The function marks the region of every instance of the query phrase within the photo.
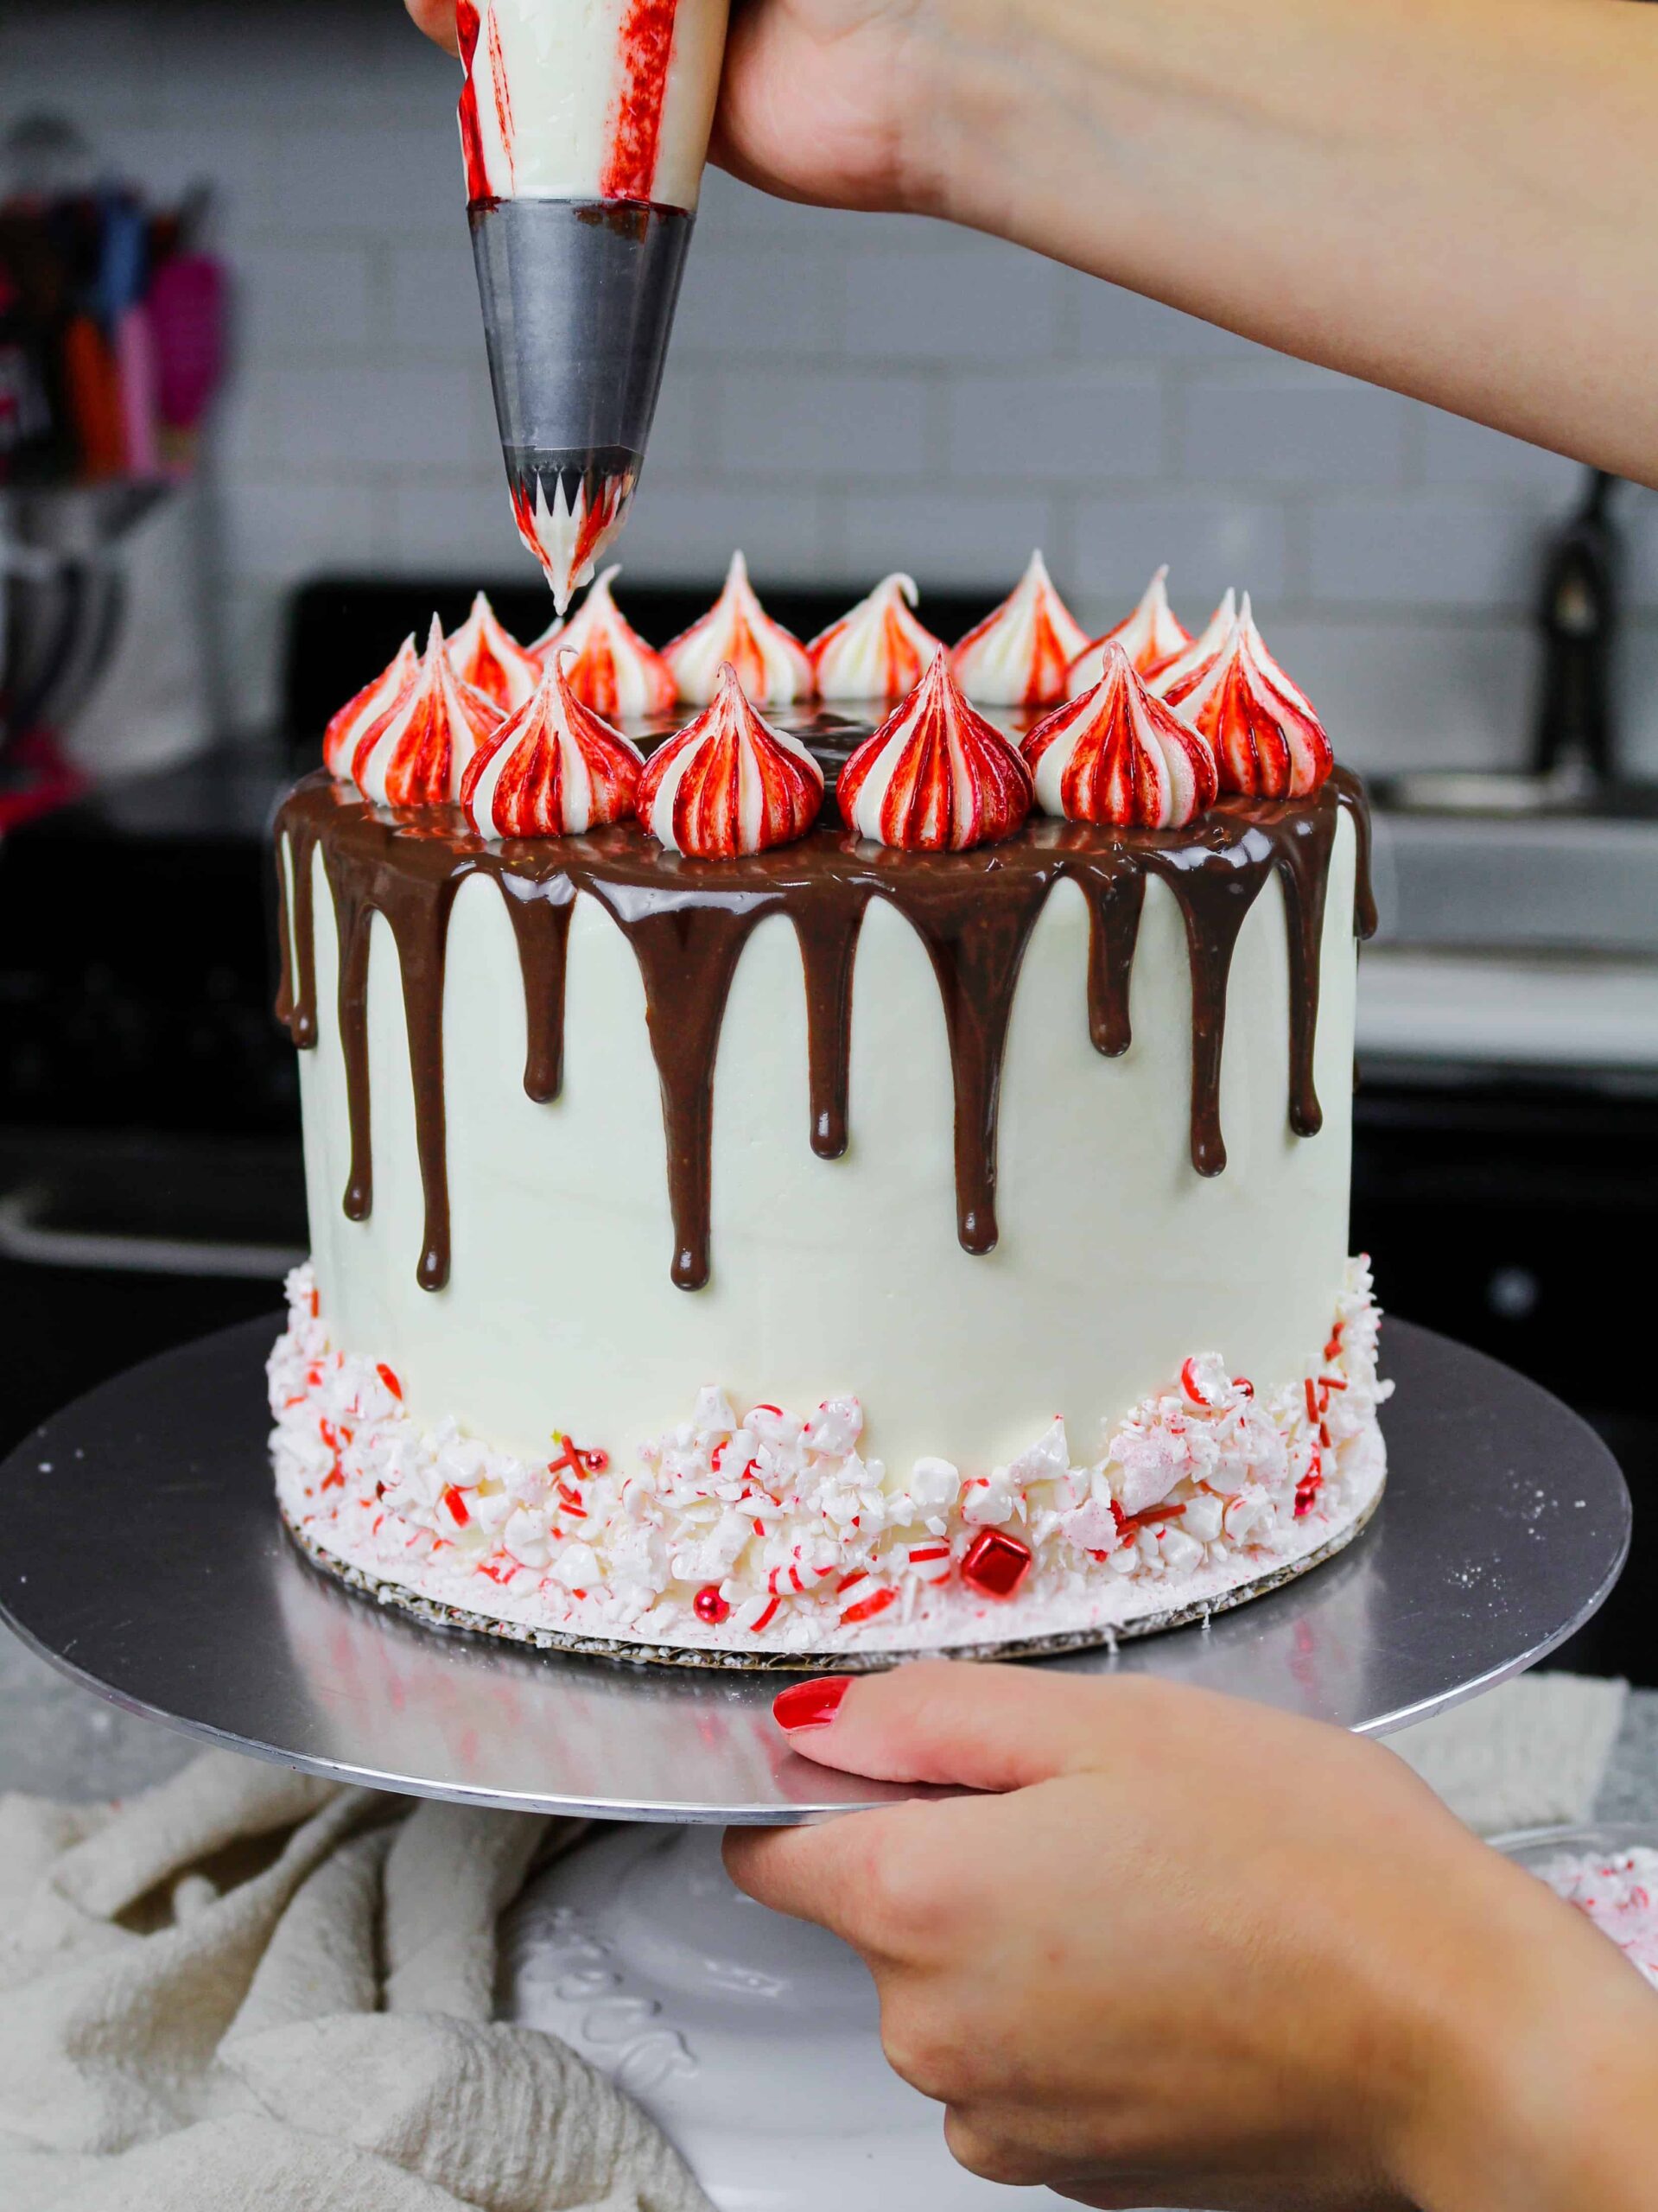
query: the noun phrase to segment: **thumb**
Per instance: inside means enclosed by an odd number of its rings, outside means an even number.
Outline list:
[[[455,0],[404,0],[407,11],[421,30],[452,54],[459,54]]]
[[[818,1679],[796,1684],[774,1700],[773,1713],[793,1750],[815,1762],[872,1778],[903,1783],[945,1784],[999,1793],[1091,1765],[1105,1733],[1105,1699],[1134,1694],[1138,1684],[1109,1685],[1006,1665],[939,1661],[909,1663],[884,1675]]]

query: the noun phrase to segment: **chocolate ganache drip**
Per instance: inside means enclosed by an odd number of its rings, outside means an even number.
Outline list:
[[[846,1152],[853,971],[862,918],[876,898],[897,907],[925,945],[942,997],[952,1068],[958,1239],[969,1254],[995,1246],[998,1099],[1007,1027],[1025,950],[1047,898],[1061,880],[1077,884],[1090,913],[1086,1014],[1094,1046],[1113,1058],[1130,1046],[1129,991],[1147,877],[1166,884],[1185,921],[1191,982],[1191,1159],[1200,1175],[1218,1175],[1227,1165],[1219,1105],[1229,972],[1242,921],[1274,874],[1282,887],[1289,952],[1288,1121],[1298,1135],[1315,1135],[1323,1122],[1313,1077],[1322,937],[1331,855],[1341,813],[1352,817],[1358,843],[1355,932],[1374,933],[1368,811],[1357,779],[1339,769],[1312,798],[1282,803],[1229,798],[1181,830],[1129,830],[1035,819],[1011,840],[960,854],[899,851],[864,842],[828,817],[801,842],[736,859],[703,861],[664,853],[630,823],[572,838],[486,843],[453,808],[401,813],[374,806],[321,773],[302,781],[283,805],[277,825],[283,969],[276,1011],[302,1049],[317,1041],[313,855],[321,848],[340,944],[339,1016],[353,1151],[344,1211],[361,1220],[372,1205],[366,982],[371,917],[384,915],[397,948],[404,1004],[426,1221],[417,1280],[429,1290],[445,1285],[451,1268],[442,1061],[443,984],[448,920],[460,885],[475,873],[494,880],[511,915],[523,976],[529,1039],[523,1086],[537,1103],[556,1098],[562,1081],[566,948],[575,894],[597,899],[629,941],[640,969],[662,1097],[677,1285],[693,1291],[708,1281],[714,1070],[730,984],[749,935],[772,913],[788,917],[800,945],[808,1008],[811,1148],[827,1160]]]

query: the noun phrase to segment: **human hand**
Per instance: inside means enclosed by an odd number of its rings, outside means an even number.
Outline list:
[[[1047,2185],[1092,2206],[1317,2207],[1539,2207],[1648,2203],[1652,2098],[1658,2087],[1658,2003],[1610,1944],[1546,1889],[1472,1838],[1401,1761],[1358,1738],[1227,1699],[1133,1677],[1102,1682],[1007,1668],[929,1664],[854,1682],[826,1724],[791,1732],[793,1747],[821,1763],[884,1779],[963,1784],[997,1795],[906,1804],[809,1828],[732,1833],[726,1851],[734,1879],[762,1903],[829,1927],[861,1950],[880,1991],[883,2044],[896,2070],[946,2107],[946,2139],[962,2163],[994,2180]],[[812,1681],[779,1700],[779,1719],[799,1718],[829,1686]],[[1636,2164],[1622,2165],[1617,2148],[1634,2130]]]
[[[938,188],[929,136],[938,112],[933,92],[951,51],[931,0],[734,0],[711,157],[752,183],[782,197],[848,208],[918,208],[933,204]],[[454,0],[404,0],[417,27],[451,54],[458,53]]]

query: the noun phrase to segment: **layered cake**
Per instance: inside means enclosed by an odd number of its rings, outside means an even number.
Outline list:
[[[1363,1525],[1383,1484],[1375,1313],[1364,1266],[1347,1257],[1356,941],[1372,927],[1363,796],[1242,601],[1229,595],[1196,638],[1175,616],[1162,578],[1104,639],[1080,628],[1040,563],[958,645],[932,636],[912,582],[897,575],[810,643],[770,619],[739,556],[709,614],[658,651],[626,620],[607,571],[570,620],[526,647],[480,601],[461,632],[414,640],[329,725],[323,766],[286,800],[276,829],[284,971],[279,1009],[299,1049],[313,1247],[270,1366],[277,1493],[289,1529],[329,1569],[429,1618],[564,1647],[690,1663],[842,1666],[905,1651],[1046,1650],[1197,1617],[1318,1561]]]

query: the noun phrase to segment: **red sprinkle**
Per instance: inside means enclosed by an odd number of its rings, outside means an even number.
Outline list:
[[[457,1526],[467,1526],[471,1517],[462,1492],[456,1485],[449,1485],[442,1493],[441,1501],[448,1509]]]
[[[1312,1377],[1305,1378],[1304,1386],[1308,1421],[1316,1423],[1319,1415],[1319,1409],[1317,1400],[1315,1385]]]
[[[389,1364],[378,1363],[376,1371],[387,1389],[401,1402],[403,1395],[399,1378]]]

